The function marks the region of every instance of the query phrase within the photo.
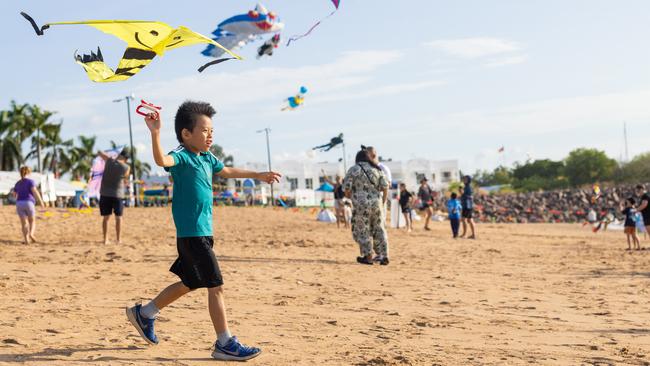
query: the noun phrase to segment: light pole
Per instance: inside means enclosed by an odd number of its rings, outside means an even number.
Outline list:
[[[344,171],[343,175],[347,174],[347,167],[346,156],[345,143],[343,140],[342,145],[343,159]]]
[[[112,101],[117,103],[125,100],[127,105],[127,110],[129,127],[130,147],[131,157],[130,155],[131,163],[132,178],[133,186],[133,192],[135,200],[135,206],[137,207],[139,206],[137,185],[136,180],[137,175],[135,165],[135,151],[133,146],[132,127],[130,109],[130,101],[135,99],[134,95],[132,94]]]
[[[268,168],[269,172],[272,171],[271,161],[270,146],[269,137],[270,127],[269,129],[268,127],[261,130],[255,132],[260,133],[265,132],[266,136],[267,157],[268,161]],[[271,206],[274,206],[274,196],[273,183],[270,184],[271,192]]]

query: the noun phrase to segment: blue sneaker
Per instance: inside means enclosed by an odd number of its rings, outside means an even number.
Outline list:
[[[131,323],[137,330],[142,337],[150,344],[154,345],[159,343],[158,339],[154,331],[154,325],[155,319],[149,319],[144,317],[140,315],[141,304],[137,304],[132,308],[126,307],[126,314],[128,319]]]
[[[224,347],[220,346],[218,342],[215,342],[215,348],[212,353],[212,357],[217,360],[238,361],[245,361],[253,358],[261,354],[261,349],[254,347],[249,347],[241,344],[235,336],[233,336]]]

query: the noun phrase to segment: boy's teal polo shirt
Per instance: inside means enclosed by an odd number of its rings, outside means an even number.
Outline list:
[[[173,180],[173,189],[172,212],[177,232],[177,237],[181,238],[186,237],[213,236],[212,223],[212,206],[213,202],[212,181],[213,175],[223,170],[224,164],[210,152],[202,152],[197,155],[188,150],[182,145],[168,154],[174,158],[175,165],[164,169],[170,172]]]

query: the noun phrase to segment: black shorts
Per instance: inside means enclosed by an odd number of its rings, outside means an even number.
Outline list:
[[[431,205],[427,203],[421,203],[420,208],[420,210],[425,210],[430,207],[431,207]]]
[[[184,285],[192,289],[217,287],[223,285],[223,281],[219,266],[213,250],[213,236],[204,236],[200,237],[193,237],[177,238],[177,245],[178,257],[169,270],[180,278]]]
[[[467,209],[463,208],[461,213],[461,217],[467,219],[471,219],[473,215],[473,210],[471,209]]]
[[[401,206],[401,209],[402,213],[409,213],[411,212],[411,208],[408,206]]]
[[[101,216],[110,216],[113,212],[117,217],[122,216],[124,206],[123,202],[121,198],[104,196],[100,196],[99,204],[100,212]]]

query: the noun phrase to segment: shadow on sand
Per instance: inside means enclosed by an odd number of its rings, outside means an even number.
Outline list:
[[[0,354],[0,362],[5,363],[45,362],[51,362],[56,361],[63,362],[84,363],[95,364],[103,362],[117,361],[138,362],[136,361],[148,362],[200,361],[215,361],[211,358],[175,358],[157,357],[145,358],[131,357],[101,356],[94,358],[89,358],[83,355],[75,355],[78,357],[70,358],[78,353],[93,352],[128,351],[137,351],[145,349],[137,346],[119,347],[111,347],[91,346],[87,347],[79,346],[68,346],[70,347],[52,348],[46,348],[41,351],[26,353],[4,354]]]

